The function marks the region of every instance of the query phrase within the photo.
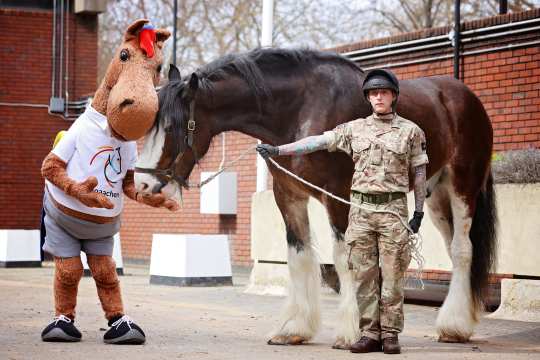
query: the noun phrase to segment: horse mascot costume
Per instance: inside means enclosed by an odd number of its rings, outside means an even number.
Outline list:
[[[171,35],[167,30],[154,28],[141,18],[129,26],[100,86],[96,92],[92,103],[74,123],[44,160],[41,172],[46,181],[44,199],[46,238],[43,249],[53,255],[55,264],[54,286],[55,318],[42,332],[42,341],[80,341],[81,334],[74,324],[78,285],[83,273],[80,251],[86,252],[89,267],[96,284],[98,295],[110,329],[103,335],[106,343],[121,344],[125,343],[140,344],[145,341],[145,333],[124,312],[116,266],[112,257],[113,235],[120,230],[120,217],[123,206],[123,193],[133,200],[155,207],[165,207],[170,210],[175,210],[179,207],[174,201],[165,199],[162,195],[143,196],[135,191],[133,170],[137,157],[136,140],[144,135],[154,122],[158,107],[158,100],[155,88],[160,78],[163,42]]]

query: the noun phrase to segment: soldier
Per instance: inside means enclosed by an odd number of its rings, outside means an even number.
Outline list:
[[[401,352],[397,334],[403,330],[403,298],[404,276],[410,262],[409,233],[401,221],[394,214],[375,212],[382,210],[393,211],[406,220],[408,216],[406,193],[412,180],[415,198],[415,212],[408,225],[414,233],[418,232],[423,216],[423,206],[425,198],[426,167],[427,161],[425,133],[414,123],[397,115],[395,109],[399,93],[399,83],[394,74],[388,70],[376,69],[367,74],[362,86],[364,95],[374,109],[372,115],[345,123],[321,135],[307,137],[296,142],[275,147],[265,144],[257,145],[257,151],[265,158],[281,155],[301,155],[320,150],[342,151],[350,155],[356,165],[352,180],[351,201],[361,204],[362,208],[350,206],[349,224],[345,234],[345,241],[350,246],[349,267],[353,271],[357,286],[357,299],[360,317],[359,327],[363,334],[360,340],[351,345],[351,352],[360,353],[383,351],[387,354],[397,354]],[[414,179],[409,178],[409,169],[413,169]]]

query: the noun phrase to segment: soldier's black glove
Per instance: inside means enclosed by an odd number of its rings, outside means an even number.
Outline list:
[[[409,226],[413,232],[413,233],[417,233],[420,227],[422,219],[424,215],[424,213],[422,212],[415,211],[413,215],[413,217],[409,222]]]
[[[256,151],[265,159],[267,159],[271,157],[279,155],[279,152],[278,147],[267,144],[260,144],[256,146]]]

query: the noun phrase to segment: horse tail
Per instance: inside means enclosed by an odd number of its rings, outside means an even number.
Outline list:
[[[472,292],[472,299],[476,309],[483,307],[483,300],[487,294],[489,273],[494,269],[496,261],[497,249],[497,217],[495,193],[492,174],[490,170],[485,185],[480,191],[477,196],[476,203],[476,207],[470,231],[470,237],[472,244],[473,250],[470,281]]]

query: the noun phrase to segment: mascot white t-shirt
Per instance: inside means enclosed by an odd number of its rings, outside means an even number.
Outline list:
[[[105,195],[115,205],[113,209],[87,207],[78,200],[66,194],[50,182],[46,181],[47,189],[56,201],[67,207],[80,212],[99,216],[112,217],[119,215],[123,208],[123,195],[122,186],[127,170],[133,170],[137,159],[137,146],[135,141],[124,142],[115,138],[111,135],[106,117],[98,112],[89,105],[86,110],[74,123],[52,151],[56,155],[67,163],[67,173],[69,177],[78,182],[82,182],[90,176],[95,176],[99,182],[94,190]]]

